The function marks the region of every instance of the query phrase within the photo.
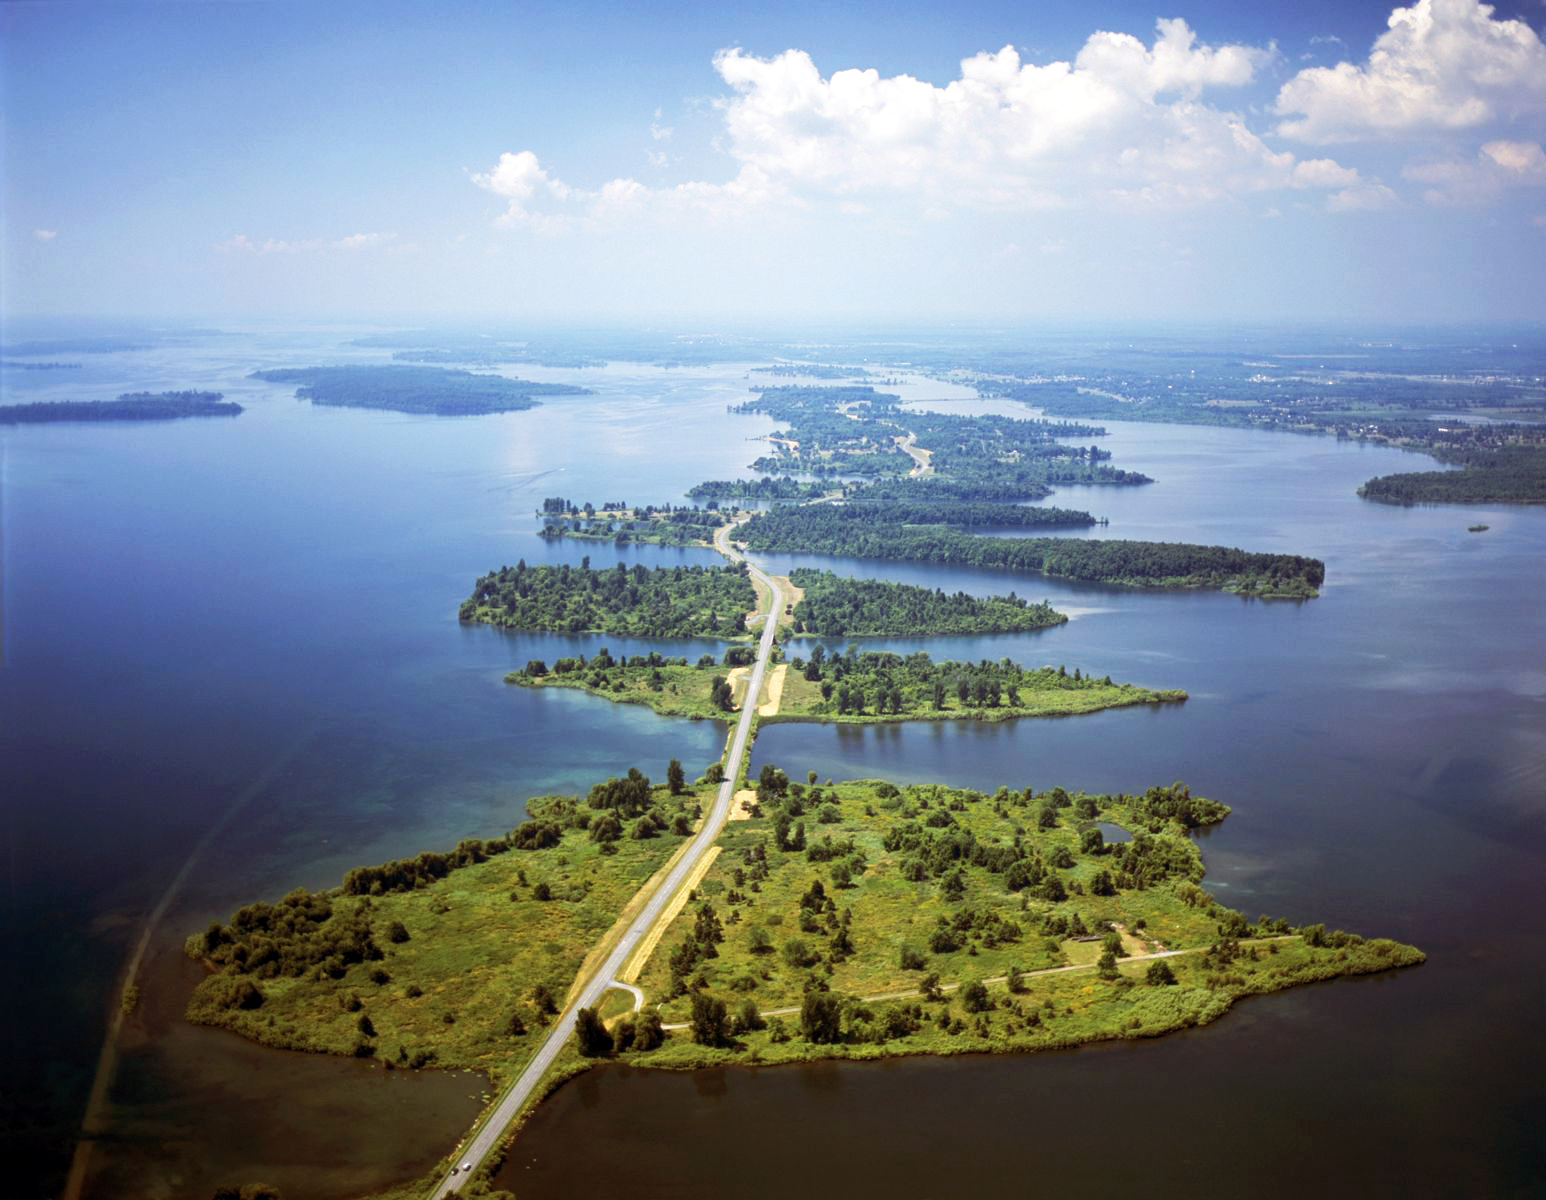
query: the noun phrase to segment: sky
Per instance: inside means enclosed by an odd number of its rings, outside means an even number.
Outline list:
[[[1101,319],[1479,321],[1546,319],[1546,0],[1416,0],[1410,5],[1321,0],[1278,6],[1204,0],[973,3],[552,4],[165,2],[0,3],[0,310],[7,316],[74,314],[212,319],[826,320],[955,323]]]

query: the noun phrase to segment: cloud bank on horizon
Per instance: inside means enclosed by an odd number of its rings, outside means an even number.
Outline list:
[[[1093,32],[1072,61],[1029,64],[1012,45],[963,60],[959,77],[940,87],[907,75],[850,67],[824,77],[809,53],[795,48],[765,59],[732,48],[715,55],[714,67],[732,94],[718,101],[724,147],[738,168],[730,179],[650,186],[623,175],[589,189],[559,179],[531,150],[507,151],[471,180],[506,202],[497,224],[546,232],[673,218],[730,218],[774,207],[865,215],[885,210],[938,221],[958,211],[1023,212],[1088,208],[1116,212],[1184,208],[1277,194],[1337,212],[1388,208],[1410,200],[1444,205],[1489,203],[1506,188],[1546,186],[1546,159],[1539,139],[1546,111],[1546,46],[1527,23],[1502,19],[1478,0],[1419,0],[1394,12],[1364,62],[1301,69],[1281,85],[1269,113],[1244,114],[1228,100],[1281,58],[1276,46],[1203,45],[1183,18],[1159,20],[1151,44],[1125,33]],[[1390,150],[1410,154],[1399,170],[1399,180],[1419,186],[1411,197],[1351,157],[1386,162]]]
[[[563,6],[453,4],[444,12],[405,0],[372,0],[381,26],[366,38],[350,5],[166,5],[147,0],[80,0],[74,5],[0,5],[0,80],[7,115],[0,164],[0,307],[4,314],[121,313],[746,321],[1285,320],[1546,321],[1546,0],[1366,0],[1266,10],[1222,0],[1190,0],[1147,28],[1123,23],[1133,0],[966,1],[943,15],[931,0],[831,9],[809,0],[768,7],[687,0],[664,13],[582,0]]]

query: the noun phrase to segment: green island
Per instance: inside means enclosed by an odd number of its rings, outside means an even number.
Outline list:
[[[1408,506],[1421,503],[1448,504],[1546,504],[1546,444],[1538,443],[1469,448],[1437,448],[1431,451],[1439,460],[1457,465],[1458,470],[1410,472],[1372,478],[1359,488],[1360,497],[1382,503]]]
[[[158,421],[198,417],[235,417],[243,411],[242,405],[224,400],[222,393],[191,391],[161,393],[126,393],[111,401],[62,401],[0,406],[0,424],[31,424],[61,422]]]
[[[976,598],[962,591],[947,595],[943,590],[863,578],[849,578],[813,568],[796,568],[788,575],[793,587],[803,594],[793,608],[793,633],[820,637],[940,635],[1027,632],[1066,623],[1067,617],[1044,602],[1035,605],[1014,594]]]
[[[1057,483],[1142,484],[1148,477],[1104,465],[1110,454],[1092,445],[1066,445],[1057,439],[1093,437],[1104,432],[1098,426],[994,416],[968,417],[904,410],[895,395],[879,393],[869,386],[758,386],[755,397],[733,411],[764,414],[788,426],[786,432],[769,436],[770,452],[751,463],[753,470],[817,476],[852,475],[874,477],[947,475],[958,483],[982,482],[998,488],[1014,487],[1022,497],[1039,498]]]
[[[532,382],[460,370],[426,366],[353,365],[349,366],[259,370],[249,377],[267,382],[298,385],[295,396],[317,405],[389,410],[406,413],[456,416],[521,411],[538,405],[537,397],[587,395],[590,390],[570,385]]]
[[[801,721],[877,723],[911,719],[1001,721],[1022,717],[1079,715],[1111,708],[1184,701],[1188,694],[1180,689],[1155,690],[1051,667],[1028,669],[1008,660],[972,662],[936,661],[923,651],[905,655],[849,650],[829,656],[818,643],[807,660],[797,657],[774,669],[767,696],[758,709],[762,723]],[[745,705],[739,678],[750,661],[750,650],[732,648],[720,663],[706,654],[693,663],[655,653],[617,658],[604,648],[597,655],[560,658],[550,667],[541,659],[505,676],[506,682],[522,686],[578,689],[618,702],[644,704],[664,715],[719,719]]]
[[[921,561],[1044,573],[1077,580],[1132,587],[1209,588],[1265,598],[1310,598],[1325,579],[1323,562],[1303,556],[1247,552],[1232,548],[1189,544],[1073,538],[990,537],[961,533],[942,526],[881,525],[850,518],[834,505],[782,506],[756,515],[736,535],[753,552],[815,553],[853,557]]]
[[[478,579],[471,596],[460,604],[460,620],[514,629],[571,633],[589,632],[663,638],[698,637],[733,639],[747,636],[746,618],[757,606],[757,595],[744,566],[627,568],[623,563],[606,570],[591,569],[588,556],[578,568],[568,565],[530,567],[522,560],[514,567],[505,566]]]
[[[706,507],[664,505],[635,507],[622,500],[606,501],[599,505],[589,502],[577,505],[562,497],[545,498],[539,514],[545,522],[539,536],[549,540],[564,538],[582,540],[665,545],[709,545],[715,531],[729,520],[729,514],[721,512],[715,502]]]
[[[1038,1051],[1105,1039],[1150,1037],[1216,1020],[1240,997],[1423,962],[1413,946],[1229,910],[1202,889],[1203,865],[1190,831],[1221,821],[1229,809],[1175,784],[1128,796],[1004,787],[994,793],[873,781],[802,783],[767,765],[708,863],[627,964],[622,978],[645,997],[613,989],[596,1009],[583,1009],[551,1076],[557,1082],[604,1058],[672,1068],[902,1055]],[[663,787],[634,770],[579,797],[532,800],[528,819],[504,837],[349,872],[339,888],[250,905],[187,940],[187,952],[210,971],[189,1002],[188,1017],[271,1045],[376,1059],[384,1068],[465,1067],[486,1072],[497,1087],[517,1074],[577,978],[632,916],[641,884],[660,875],[712,792],[688,781],[673,760]],[[1097,822],[1131,832],[1126,841],[1109,842]]]

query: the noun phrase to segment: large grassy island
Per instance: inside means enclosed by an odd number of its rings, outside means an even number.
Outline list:
[[[1420,963],[1424,955],[1411,946],[1231,911],[1207,894],[1192,830],[1222,820],[1229,810],[1176,784],[1129,796],[1004,787],[995,793],[869,781],[821,785],[766,767],[716,852],[625,967],[622,981],[642,989],[643,1001],[615,990],[597,1013],[580,1009],[579,1034],[554,1069],[559,1079],[601,1056],[666,1067],[933,1053],[1040,1050],[1102,1039],[1148,1037],[1218,1019],[1237,999],[1302,983]],[[340,888],[250,906],[188,940],[188,952],[210,969],[187,1015],[272,1045],[375,1058],[385,1067],[478,1067],[501,1083],[516,1074],[580,970],[631,918],[630,896],[678,850],[709,790],[687,783],[674,762],[662,787],[637,772],[597,785],[586,798],[533,800],[528,820],[504,837],[348,873]],[[1113,845],[1100,823],[1131,832]]]

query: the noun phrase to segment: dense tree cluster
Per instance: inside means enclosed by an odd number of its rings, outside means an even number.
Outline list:
[[[801,567],[790,574],[791,582],[806,593],[793,612],[796,632],[835,637],[1014,632],[1039,629],[1064,622],[1067,618],[1045,603],[1033,604],[1012,594],[1005,597],[976,598],[960,591],[950,596],[941,590],[866,579],[849,579],[827,572]]]
[[[659,638],[704,636],[732,638],[745,634],[744,615],[756,607],[757,599],[745,566],[629,568],[621,563],[609,570],[591,570],[587,562],[578,568],[569,565],[528,567],[523,560],[514,567],[504,567],[479,579],[471,596],[461,604],[459,618],[508,628],[576,633],[590,631]]]
[[[383,958],[374,939],[369,905],[351,905],[336,913],[331,897],[297,888],[275,904],[259,903],[240,908],[226,925],[214,924],[190,941],[189,950],[217,966],[260,979],[288,976],[297,977],[315,970],[338,979],[351,964]],[[228,983],[218,986],[230,991]]]
[[[691,499],[708,501],[715,504],[727,500],[772,501],[800,501],[818,498],[831,490],[819,483],[797,481],[787,474],[779,477],[766,476],[751,480],[717,480],[701,482],[690,489],[687,494]]]
[[[274,369],[254,372],[250,377],[268,382],[297,384],[296,397],[318,405],[379,409],[418,414],[451,415],[478,415],[525,410],[540,403],[533,397],[588,394],[588,389],[562,384],[524,381],[496,375],[425,366],[356,365],[352,366]]]
[[[511,848],[520,834],[519,830],[508,837],[492,839],[465,839],[451,853],[425,852],[411,859],[394,860],[381,865],[352,868],[343,879],[342,890],[345,895],[375,895],[413,890],[424,887],[461,867],[484,861]]]
[[[1520,445],[1456,451],[1439,456],[1458,465],[1458,470],[1403,473],[1372,478],[1359,488],[1360,497],[1388,504],[1411,505],[1422,503],[1546,503],[1546,445]]]
[[[816,553],[855,557],[912,560],[1043,573],[1086,581],[1135,586],[1208,587],[1271,595],[1312,595],[1324,580],[1324,564],[1319,560],[1296,555],[1253,553],[1233,548],[1190,544],[1072,538],[992,538],[942,529],[832,522],[810,507],[784,507],[757,515],[743,527],[741,537],[755,552]]]
[[[21,424],[63,422],[130,421],[153,421],[206,416],[236,416],[243,411],[242,405],[224,400],[222,393],[191,391],[161,393],[126,393],[111,401],[65,401],[0,406],[0,424]]]

